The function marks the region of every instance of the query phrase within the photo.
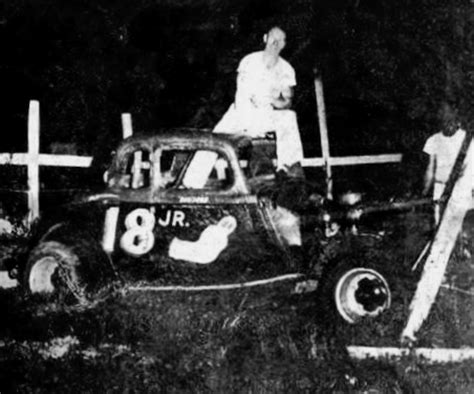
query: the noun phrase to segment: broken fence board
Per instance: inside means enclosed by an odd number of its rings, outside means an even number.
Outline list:
[[[418,284],[409,308],[409,316],[401,337],[402,342],[409,341],[411,342],[416,340],[416,334],[429,314],[443,280],[444,275],[451,255],[456,243],[457,238],[462,228],[464,218],[472,203],[472,177],[474,162],[468,158],[472,153],[468,153],[464,158],[465,168],[457,178],[446,205],[446,207],[436,232],[428,255],[425,262],[421,278]],[[472,149],[474,145],[470,145]]]
[[[470,360],[474,360],[474,348],[468,348],[457,349],[449,348],[411,348],[383,347],[349,346],[347,348],[350,357],[356,359],[362,360],[367,359],[398,359],[406,357],[415,357],[421,361],[425,361],[429,363],[445,363],[462,362]]]

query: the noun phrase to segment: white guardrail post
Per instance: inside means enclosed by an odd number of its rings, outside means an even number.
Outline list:
[[[324,164],[326,175],[327,198],[332,200],[333,194],[333,186],[331,166],[330,155],[328,132],[327,125],[325,104],[324,100],[323,85],[320,73],[316,68],[314,71],[315,76],[314,80],[316,101],[317,105],[317,112],[318,116],[321,147]]]
[[[28,207],[27,226],[31,227],[32,223],[39,217],[39,193],[40,189],[39,170],[39,152],[40,130],[40,110],[38,101],[33,100],[29,102],[28,125],[28,162],[27,167],[28,189]]]

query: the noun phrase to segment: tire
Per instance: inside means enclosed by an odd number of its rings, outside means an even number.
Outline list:
[[[362,264],[356,261],[341,261],[328,269],[323,275],[321,280],[320,295],[320,299],[326,319],[330,319],[337,324],[358,324],[365,320],[377,318],[390,308],[392,301],[392,291],[386,278],[381,269],[374,264]]]
[[[47,241],[41,243],[30,253],[23,276],[24,286],[28,293],[32,295],[40,295],[49,301],[57,302],[63,304],[69,305],[74,304],[87,304],[91,299],[94,288],[93,284],[88,281],[91,273],[86,265],[82,263],[80,258],[73,248],[57,241]]]

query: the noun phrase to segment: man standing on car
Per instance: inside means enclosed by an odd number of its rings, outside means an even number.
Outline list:
[[[299,205],[304,201],[305,192],[303,183],[304,175],[301,165],[303,158],[303,149],[298,127],[296,114],[291,108],[296,80],[294,68],[279,55],[286,45],[286,33],[279,27],[272,27],[263,37],[264,49],[247,55],[240,61],[237,71],[237,87],[234,101],[222,118],[214,128],[213,132],[230,133],[241,133],[253,138],[264,138],[268,132],[274,132],[276,136],[277,178],[277,189],[275,195],[276,208],[271,211],[271,215],[280,234],[286,242],[297,259],[301,261],[302,257],[301,244],[300,219],[297,213]]]
[[[252,138],[265,137],[266,132],[275,132],[277,143],[277,170],[285,170],[296,169],[303,159],[303,150],[297,122],[296,113],[290,109],[292,104],[293,90],[296,85],[295,71],[291,65],[279,55],[286,45],[286,34],[280,27],[273,27],[264,35],[263,40],[265,44],[264,50],[251,53],[243,58],[238,66],[237,87],[234,101],[214,129],[214,132],[231,133],[243,133]]]
[[[246,135],[251,138],[265,138],[270,131],[276,134],[277,182],[273,196],[276,206],[270,213],[279,233],[299,262],[302,260],[300,221],[298,209],[306,200],[303,170],[301,164],[303,157],[303,150],[298,128],[296,113],[290,109],[293,96],[293,90],[296,85],[295,70],[280,54],[286,44],[286,34],[280,27],[272,27],[263,38],[265,50],[252,53],[244,57],[238,66],[237,87],[234,101],[212,132]],[[187,175],[183,181],[185,187],[196,188],[202,187],[209,175],[217,159],[217,153],[201,151],[196,153],[188,168]],[[261,157],[262,162],[267,161],[268,157]]]

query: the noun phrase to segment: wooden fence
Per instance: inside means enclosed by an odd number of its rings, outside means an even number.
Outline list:
[[[28,117],[28,151],[24,153],[0,153],[0,165],[12,165],[27,166],[27,187],[25,191],[28,197],[28,210],[27,225],[29,225],[39,217],[40,210],[39,203],[40,184],[39,167],[44,166],[67,167],[90,167],[93,157],[70,155],[40,153],[40,105],[38,101],[30,101]],[[328,187],[328,196],[332,196],[332,185],[331,166],[339,166],[369,164],[392,163],[401,162],[402,154],[393,154],[358,156],[331,157],[329,151],[329,142],[325,118],[324,103],[322,93],[322,84],[319,78],[315,78],[315,85],[318,107],[318,114],[320,125],[321,142],[323,157],[311,158],[304,159],[303,166],[312,167],[325,167]],[[122,121],[123,137],[127,138],[133,134],[131,114],[122,114]]]

